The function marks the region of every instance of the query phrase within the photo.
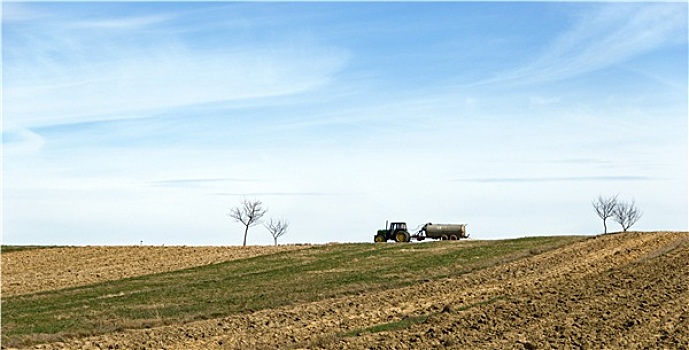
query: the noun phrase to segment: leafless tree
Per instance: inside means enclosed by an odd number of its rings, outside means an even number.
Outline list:
[[[618,202],[613,212],[614,220],[618,222],[622,227],[624,233],[639,220],[643,214],[636,206],[634,201],[629,203],[625,202]]]
[[[605,198],[599,195],[597,199],[592,202],[593,207],[596,213],[603,221],[604,229],[604,233],[607,234],[607,225],[606,220],[614,215],[615,208],[617,207],[617,199],[618,195],[610,196],[612,197]]]
[[[264,216],[267,210],[262,207],[262,202],[259,200],[248,200],[245,198],[239,206],[232,208],[228,215],[245,226],[243,242],[243,246],[246,246],[248,230],[250,226],[254,226],[261,222],[262,217]]]
[[[278,220],[274,222],[271,218],[268,223],[264,224],[266,228],[271,234],[273,236],[275,245],[277,246],[277,242],[278,238],[284,235],[287,231],[289,223],[285,220]]]

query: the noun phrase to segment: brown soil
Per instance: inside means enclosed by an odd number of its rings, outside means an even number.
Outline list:
[[[464,275],[460,278],[437,280],[398,289],[290,306],[181,325],[130,331],[34,346],[38,349],[275,349],[323,348],[330,349],[431,349],[442,348],[473,349],[622,348],[626,349],[657,348],[689,349],[689,233],[629,233],[597,237],[541,254]],[[386,324],[391,327],[382,331],[369,328]]]
[[[2,253],[2,297],[66,288],[99,282],[183,269],[190,267],[244,258],[281,251],[304,248],[308,246],[289,245],[285,246],[213,247],[191,247],[125,246],[121,247],[109,246],[49,248]]]

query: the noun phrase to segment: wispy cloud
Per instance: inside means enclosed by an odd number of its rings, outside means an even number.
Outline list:
[[[347,50],[317,43],[308,39],[295,38],[292,42],[258,42],[230,40],[214,45],[202,42],[203,33],[196,33],[192,36],[166,29],[173,15],[162,14],[126,17],[118,13],[87,21],[73,17],[55,17],[45,23],[29,21],[19,28],[9,27],[5,30],[12,33],[4,43],[4,47],[11,47],[4,59],[4,111],[6,128],[30,128],[42,126],[130,118],[146,117],[157,111],[204,103],[268,98],[298,94],[325,86],[343,68],[349,57]]]
[[[34,8],[30,8],[24,4],[17,2],[13,3],[3,3],[2,14],[2,21],[6,23],[9,22],[16,22],[27,21],[40,20],[51,17],[50,14],[44,11],[37,10]]]
[[[644,181],[655,180],[651,177],[641,176],[576,176],[574,177],[517,177],[477,178],[457,179],[454,181],[461,182],[488,183],[536,183],[559,182],[590,182],[603,181],[607,182],[626,181]]]
[[[185,50],[149,53],[134,53],[130,56],[116,61],[100,64],[88,64],[72,69],[58,65],[54,70],[44,72],[42,79],[23,86],[6,85],[6,99],[5,112],[10,125],[18,124],[27,127],[135,117],[151,110],[211,102],[261,98],[299,93],[325,84],[344,61],[338,53],[315,49],[310,52],[276,49],[246,48],[238,52],[189,52]],[[29,62],[6,66],[16,76],[30,69]]]
[[[28,129],[21,129],[17,130],[2,131],[2,144],[5,154],[15,155],[35,152],[40,150],[45,145],[45,139],[40,135]]]
[[[146,16],[139,16],[115,18],[111,18],[100,20],[91,20],[77,21],[69,25],[74,28],[94,29],[97,30],[101,29],[126,30],[130,30],[143,28],[163,23],[175,18],[171,15],[150,15]]]
[[[341,196],[346,194],[336,193],[312,192],[263,192],[241,193],[224,193],[215,193],[212,195],[219,196],[235,196],[242,197],[265,196]],[[353,195],[349,193],[345,195]]]
[[[164,180],[148,182],[147,185],[153,187],[196,187],[215,184],[233,182],[254,182],[259,180],[251,179],[223,178],[199,178],[197,179],[182,179]]]
[[[594,158],[566,158],[568,159],[554,160],[553,160],[548,163],[563,164],[594,164],[592,165],[601,164],[613,164],[613,162],[605,160],[602,160]]]
[[[686,40],[686,23],[687,19],[686,8],[679,12],[677,4],[659,3],[657,4],[614,4],[606,5],[593,13],[582,13],[578,24],[555,39],[549,47],[535,60],[523,67],[499,75],[494,78],[478,82],[471,85],[500,84],[526,84],[550,82],[571,78],[620,63],[669,43],[681,43]]]

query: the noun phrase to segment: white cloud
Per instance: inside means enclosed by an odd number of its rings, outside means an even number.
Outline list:
[[[138,53],[107,63],[91,63],[74,67],[69,65],[59,65],[26,83],[5,84],[5,120],[10,126],[29,127],[130,117],[149,110],[220,101],[259,98],[300,93],[327,84],[346,61],[346,54],[340,50],[313,48],[305,50],[248,48],[244,50],[219,52],[194,52],[183,50],[149,53]],[[32,68],[18,62],[14,66],[10,65],[5,68],[15,74]]]
[[[71,27],[78,28],[83,28],[96,30],[100,29],[129,30],[150,26],[166,22],[174,18],[173,16],[165,15],[147,15],[149,16],[129,17],[115,18],[100,20],[95,20],[79,21],[71,24]]]
[[[125,16],[116,14],[99,16],[91,21],[65,15],[56,15],[44,21],[25,20],[5,27],[3,79],[4,114],[5,128],[18,129],[51,125],[128,118],[141,118],[164,109],[210,102],[244,100],[298,94],[327,85],[346,64],[350,53],[342,48],[320,44],[306,38],[286,42],[270,41],[258,44],[240,41],[227,43],[199,44],[204,32],[185,37],[183,32],[166,29],[176,16],[162,13],[151,15]],[[39,16],[38,9],[13,6],[11,17],[29,19]]]
[[[17,2],[3,2],[2,7],[2,18],[3,22],[13,22],[28,21],[41,20],[50,17],[49,14],[24,5],[24,4]]]
[[[681,44],[686,38],[686,11],[679,11],[682,7],[672,3],[660,4],[612,4],[602,7],[594,13],[585,13],[581,15],[579,23],[555,39],[545,52],[533,62],[516,70],[499,75],[495,78],[479,82],[471,85],[515,83],[522,84],[541,83],[566,79],[624,62],[644,53],[668,44]]]
[[[35,153],[41,150],[45,143],[45,139],[38,134],[28,129],[19,129],[15,130],[3,131],[3,151],[5,154],[20,155]]]

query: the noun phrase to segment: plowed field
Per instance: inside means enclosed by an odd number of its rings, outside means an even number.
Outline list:
[[[143,329],[126,330],[97,336],[72,338],[57,342],[34,345],[36,349],[297,349],[305,348],[346,349],[546,349],[550,348],[575,349],[639,349],[650,348],[689,349],[689,233],[656,232],[652,233],[628,233],[593,237],[543,252],[533,252],[522,257],[450,277],[424,280],[406,286],[278,307],[195,322]]]
[[[66,288],[93,283],[177,270],[195,266],[245,258],[287,250],[302,249],[308,246],[285,246],[211,247],[186,247],[128,246],[62,247],[26,250],[2,254],[2,297]]]

